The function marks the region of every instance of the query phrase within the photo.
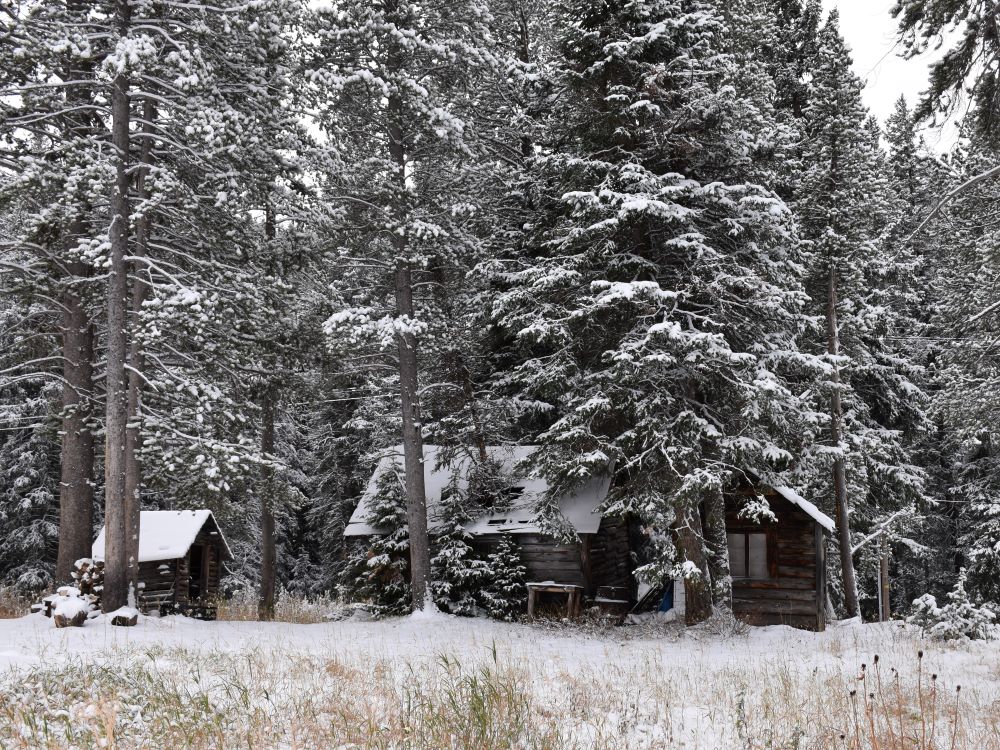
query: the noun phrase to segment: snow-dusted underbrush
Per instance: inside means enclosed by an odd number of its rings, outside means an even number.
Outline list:
[[[13,587],[6,587],[0,586],[0,619],[21,617],[28,612],[31,604],[30,598],[23,594]]]
[[[330,619],[330,615],[339,611],[340,605],[335,599],[328,597],[307,598],[280,591],[275,603],[274,621],[304,624],[314,624]],[[256,593],[252,591],[238,593],[231,598],[219,600],[217,604],[217,619],[228,621],[259,621],[258,601]]]
[[[754,629],[740,638],[721,637],[706,629],[674,631],[671,638],[627,639],[468,620],[440,616],[310,625],[235,623],[192,623],[179,618],[141,621],[138,629],[72,632],[70,641],[56,640],[51,629],[40,630],[19,642],[20,655],[38,651],[37,658],[0,677],[0,748],[174,747],[407,748],[516,748],[546,750],[569,748],[629,748],[928,750],[932,748],[1000,750],[1000,705],[996,688],[1000,657],[982,644],[920,642],[913,628],[850,625],[817,635],[780,628]]]

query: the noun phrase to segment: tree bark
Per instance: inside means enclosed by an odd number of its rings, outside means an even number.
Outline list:
[[[142,446],[142,428],[141,401],[143,385],[144,353],[140,342],[134,334],[130,339],[128,360],[130,367],[128,374],[126,446],[125,453],[125,494],[127,533],[128,586],[137,591],[139,564],[138,557],[141,511],[141,465],[138,454]],[[140,148],[140,169],[137,176],[137,195],[140,202],[149,198],[147,179],[152,158],[152,123],[156,113],[153,100],[147,97],[143,104],[143,124],[141,129],[144,136]],[[141,262],[131,262],[132,284],[131,312],[134,329],[138,327],[138,320],[149,291],[148,270]],[[136,221],[136,238],[134,256],[139,259],[147,255],[152,221],[145,211]]]
[[[880,596],[880,621],[885,622],[889,621],[891,617],[889,582],[889,554],[888,545],[883,544],[880,560],[879,576]]]
[[[725,516],[725,502],[721,488],[714,488],[706,501],[706,519],[705,523],[706,543],[709,553],[708,563],[712,581],[712,597],[715,605],[727,609],[732,609],[732,581],[730,569]]]
[[[126,436],[128,416],[126,377],[127,331],[127,265],[125,259],[128,254],[130,217],[128,193],[129,188],[130,110],[129,92],[130,82],[127,70],[123,69],[113,79],[111,99],[112,119],[112,145],[115,152],[116,176],[111,198],[111,223],[109,229],[111,247],[109,277],[107,291],[107,326],[105,492],[105,573],[102,607],[105,612],[114,611],[128,603],[128,524],[125,493]],[[118,32],[124,37],[128,33],[131,9],[129,0],[119,0],[116,4]]]
[[[398,231],[392,233],[392,242],[397,260],[394,277],[397,316],[403,323],[397,335],[398,366],[399,370],[404,461],[404,477],[410,556],[411,591],[414,610],[424,608],[427,599],[430,574],[430,554],[427,527],[426,494],[424,474],[424,457],[418,388],[418,339],[413,327],[415,320],[412,273],[405,233]],[[408,190],[406,179],[406,156],[403,130],[405,121],[404,107],[400,94],[393,92],[388,99],[388,147],[395,175],[396,204],[393,208],[398,230],[405,230],[407,216]],[[402,53],[398,45],[390,51],[388,62],[389,74],[396,74],[403,70]],[[387,10],[396,10],[396,2],[387,2]]]
[[[684,575],[685,594],[685,621],[687,625],[695,625],[709,618],[712,613],[712,596],[706,549],[699,509],[686,503],[679,510],[679,522],[677,526],[677,546],[685,562],[693,563],[698,572]]]
[[[80,287],[90,274],[90,266],[77,259],[77,243],[89,228],[82,214],[67,227],[63,248],[67,257],[65,286],[61,295],[62,317],[61,327],[63,366],[62,414],[59,541],[56,568],[57,583],[69,583],[75,560],[91,557],[94,487],[94,437],[90,430],[93,402],[94,327],[83,300]],[[83,109],[92,99],[92,91],[88,85],[82,83],[66,88],[66,104],[69,111],[65,134],[73,140],[93,138],[93,122]],[[67,60],[66,80],[83,82],[92,80],[93,62],[71,55]],[[67,0],[66,6],[71,16],[84,15],[89,5],[88,0]]]
[[[414,608],[419,609],[424,606],[430,574],[430,560],[424,474],[424,456],[418,390],[417,337],[407,325],[397,336],[403,433],[404,473],[409,539],[412,599]],[[409,322],[413,320],[412,274],[408,263],[400,262],[396,271],[396,292],[397,312]]]
[[[846,463],[843,455],[837,455],[833,464],[833,480],[846,613],[850,617],[860,616],[855,570],[853,561],[846,473]],[[839,356],[839,332],[837,318],[837,273],[835,263],[831,260],[828,281],[828,293],[826,315],[827,320],[828,352],[833,358]],[[841,440],[842,426],[842,405],[841,400],[839,367],[834,360],[832,378],[833,388],[831,399],[831,443],[834,448],[839,448]]]
[[[67,264],[68,277],[62,297],[62,337],[63,359],[62,422],[59,541],[56,570],[57,583],[69,583],[75,560],[91,557],[93,510],[94,441],[89,424],[92,414],[93,380],[94,328],[76,285],[86,276],[89,270],[85,264],[75,261]],[[82,222],[73,222],[66,246],[74,246],[82,231]]]
[[[269,466],[265,466],[260,498],[262,559],[261,566],[261,584],[258,605],[258,615],[261,620],[272,620],[274,615],[276,588],[276,559],[275,526],[272,506],[273,484],[273,469]],[[262,401],[262,418],[261,451],[265,460],[271,460],[275,451],[275,421],[277,402],[277,388],[270,384],[265,390]]]

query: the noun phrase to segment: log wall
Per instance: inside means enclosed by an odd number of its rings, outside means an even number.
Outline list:
[[[822,530],[811,517],[779,495],[766,493],[768,502],[778,521],[756,524],[737,515],[740,505],[737,497],[727,498],[726,526],[729,533],[767,533],[769,578],[761,580],[735,579],[733,583],[733,610],[737,617],[755,625],[782,624],[821,631],[825,625],[823,614],[823,571],[817,569],[817,552],[823,549]]]
[[[142,562],[139,567],[139,581],[143,584],[140,590],[139,600],[140,608],[147,611],[165,604],[194,604],[190,596],[190,550],[187,556],[178,559]],[[193,542],[191,550],[200,544],[204,551],[205,556],[203,563],[206,574],[206,583],[204,595],[196,602],[204,605],[213,601],[218,596],[221,568],[225,555],[218,530],[213,524],[207,523],[200,531]]]
[[[598,587],[613,586],[628,591],[630,599],[634,594],[627,524],[621,519],[603,518],[597,534],[584,536],[582,543],[562,544],[550,537],[538,534],[519,534],[514,537],[518,543],[521,560],[527,569],[527,581],[552,581],[583,586],[586,596],[594,596]],[[495,547],[499,540],[497,535],[477,537],[474,543],[481,555],[485,555]]]

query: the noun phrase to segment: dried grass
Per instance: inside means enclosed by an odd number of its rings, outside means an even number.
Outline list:
[[[21,617],[29,613],[32,599],[20,593],[15,589],[11,587],[0,587],[0,619],[8,619]]]
[[[328,597],[319,597],[311,599],[280,592],[276,600],[273,620],[277,621],[301,624],[315,624],[327,620],[330,613],[338,609],[339,605],[336,600]],[[217,619],[228,621],[259,621],[258,603],[255,592],[246,592],[237,595],[230,599],[221,599],[216,603]]]
[[[886,649],[865,667],[773,641],[775,653],[759,653],[747,659],[719,659],[719,638],[703,630],[664,650],[647,650],[644,657],[614,658],[615,650],[628,648],[630,642],[576,635],[581,648],[613,650],[600,667],[522,654],[515,658],[495,645],[475,658],[440,654],[406,660],[349,649],[338,655],[302,653],[279,645],[236,651],[189,648],[116,650],[96,660],[72,659],[11,674],[0,688],[0,748],[170,747],[413,748],[561,750],[565,748],[687,748],[764,750],[1000,750],[1000,703],[988,680],[957,688],[964,675],[948,674],[948,651],[917,655],[919,643],[909,636],[844,634],[832,648],[844,653],[863,653],[868,638]]]

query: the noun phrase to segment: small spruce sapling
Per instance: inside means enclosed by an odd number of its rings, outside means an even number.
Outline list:
[[[471,616],[476,614],[477,607],[475,595],[485,577],[486,567],[471,545],[471,536],[464,526],[469,519],[463,504],[463,495],[454,481],[443,490],[440,510],[440,525],[432,541],[431,575],[432,573],[431,592],[436,604],[451,614]]]
[[[488,557],[486,563],[487,573],[486,582],[480,592],[481,605],[491,617],[511,622],[522,610],[526,601],[526,582],[527,570],[520,558],[516,542],[508,535],[502,535],[496,548]]]
[[[912,614],[907,618],[907,622],[920,627],[924,635],[943,640],[954,640],[966,638],[974,640],[989,639],[994,635],[994,623],[996,615],[992,608],[985,604],[978,605],[973,602],[966,589],[967,572],[963,567],[953,590],[947,594],[948,603],[939,608],[935,597],[930,594],[925,594],[914,601]]]
[[[378,480],[370,514],[367,521],[374,529],[386,530],[387,533],[372,535],[369,543],[356,546],[349,558],[344,587],[349,597],[355,600],[369,602],[374,618],[405,614],[410,611],[410,587],[408,581],[409,536],[406,524],[406,511],[398,476],[393,472],[385,472]]]

